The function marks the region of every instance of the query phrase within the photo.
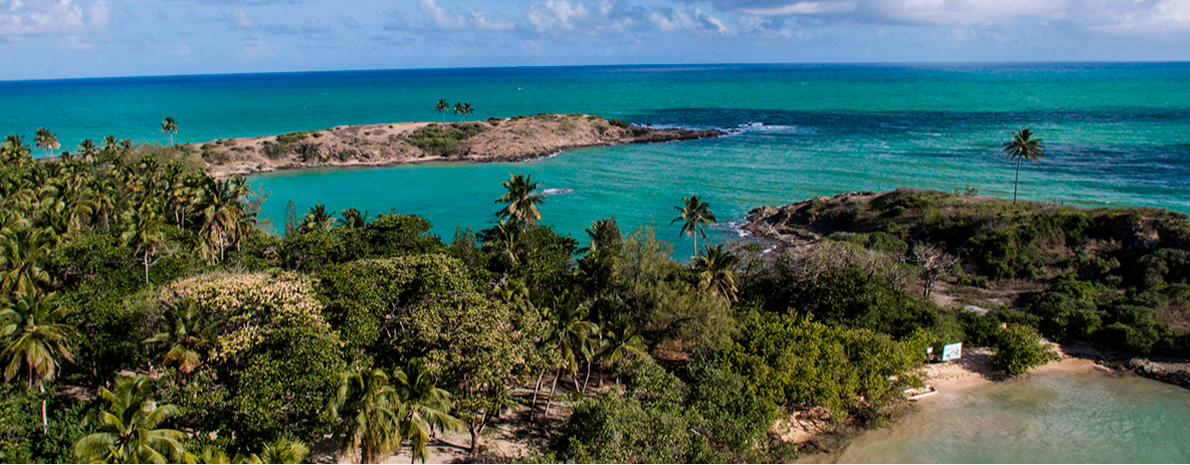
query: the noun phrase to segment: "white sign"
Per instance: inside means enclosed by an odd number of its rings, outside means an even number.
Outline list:
[[[960,341],[959,343],[949,344],[944,346],[941,361],[947,361],[961,358],[962,348],[962,344]]]

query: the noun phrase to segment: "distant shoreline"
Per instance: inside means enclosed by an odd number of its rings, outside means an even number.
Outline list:
[[[605,119],[596,115],[543,113],[536,115],[489,119],[476,122],[413,122],[339,126],[322,130],[300,131],[277,135],[217,140],[189,146],[197,147],[207,172],[216,178],[259,173],[322,167],[378,167],[438,161],[494,162],[531,160],[574,148],[640,143],[694,140],[726,135],[716,130],[658,129]]]

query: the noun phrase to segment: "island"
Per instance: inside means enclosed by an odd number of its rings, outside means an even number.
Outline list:
[[[639,126],[616,119],[608,120],[596,115],[542,113],[537,115],[487,119],[476,122],[411,122],[337,126],[328,129],[292,132],[278,135],[225,139],[198,144],[202,160],[211,176],[222,177],[292,169],[334,166],[385,166],[433,161],[468,161],[473,162],[518,161],[546,156],[570,148],[688,140],[722,136],[723,132],[716,130],[696,130]]]

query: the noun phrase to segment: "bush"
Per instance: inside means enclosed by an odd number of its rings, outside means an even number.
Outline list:
[[[607,121],[610,125],[618,127],[622,129],[629,129],[631,125],[628,123],[619,119],[612,119]]]
[[[456,125],[444,125],[432,123],[415,130],[407,137],[410,143],[432,156],[450,157],[459,154],[462,141],[487,130],[488,126],[476,123]]]
[[[1004,371],[1010,376],[1022,374],[1034,367],[1043,365],[1051,361],[1059,360],[1059,356],[1054,352],[1052,344],[1042,343],[1040,334],[1032,327],[1013,324],[998,333],[994,346],[995,352],[990,359],[991,365],[994,369]]]

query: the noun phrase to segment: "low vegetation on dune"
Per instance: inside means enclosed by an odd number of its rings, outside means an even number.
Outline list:
[[[993,348],[993,363],[1007,374],[1020,373],[1053,357],[1041,340],[1086,341],[1140,354],[1184,354],[1186,350],[1187,217],[1153,209],[1083,210],[914,190],[848,195],[754,212],[749,227],[788,246],[766,254],[762,244],[706,244],[705,229],[717,222],[710,203],[695,195],[674,198],[673,219],[700,249],[690,261],[675,261],[671,244],[649,227],[623,232],[614,218],[595,219],[582,239],[559,235],[548,224],[550,202],[530,176],[512,175],[493,207],[501,221],[485,230],[459,229],[449,243],[430,233],[430,222],[413,214],[379,214],[312,205],[303,216],[292,205],[280,236],[258,228],[261,195],[242,176],[220,181],[187,164],[184,146],[167,149],[116,142],[79,150],[88,156],[36,162],[20,137],[10,136],[0,151],[0,335],[0,462],[218,462],[385,461],[397,452],[425,461],[437,443],[474,460],[507,460],[486,445],[499,430],[519,436],[523,460],[561,462],[788,462],[805,446],[787,426],[810,411],[824,428],[881,423],[907,404],[901,391],[919,385],[927,351],[955,341]],[[935,302],[964,290],[986,313]],[[290,134],[280,143],[299,144],[317,136]]]

